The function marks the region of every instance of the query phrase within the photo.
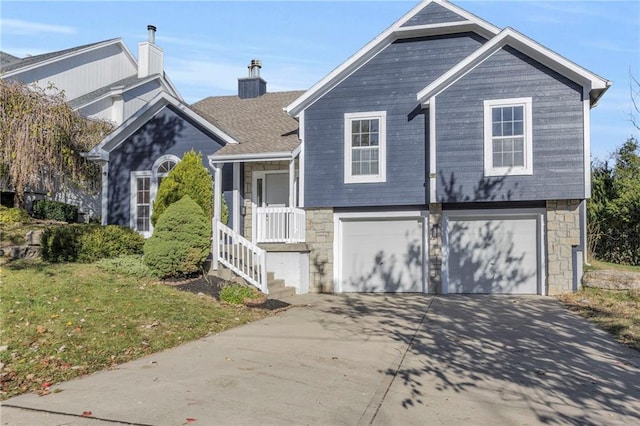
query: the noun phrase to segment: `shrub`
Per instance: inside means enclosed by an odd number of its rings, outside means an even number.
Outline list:
[[[82,233],[86,231],[87,225],[74,224],[72,225],[65,225],[46,228],[41,237],[41,255],[43,260],[51,262],[69,262],[74,261],[78,258],[78,254],[80,249],[80,238]]]
[[[93,262],[100,259],[109,258],[125,255],[141,255],[144,243],[144,238],[138,233],[128,228],[115,225],[110,225],[106,226],[90,226],[87,231],[80,236],[80,248],[77,259],[81,262]]]
[[[144,262],[141,256],[137,255],[123,255],[118,257],[103,259],[96,264],[99,268],[107,272],[118,274],[134,276],[138,278],[142,278],[146,277],[153,278],[157,278],[157,276]]]
[[[72,223],[77,221],[78,213],[78,207],[60,202],[47,200],[36,200],[33,204],[32,208],[34,217],[41,219],[61,221]]]
[[[30,223],[31,219],[29,215],[25,210],[18,208],[11,208],[0,206],[0,223],[11,224]]]
[[[102,258],[115,257],[121,255],[141,254],[144,240],[140,235],[130,229],[114,225],[107,226],[80,224],[70,224],[50,227],[46,228],[41,237],[41,252],[43,260],[51,262],[71,262],[75,261],[86,262],[92,262]]]
[[[212,216],[213,206],[213,185],[211,175],[202,162],[202,154],[197,154],[192,150],[184,154],[183,158],[160,184],[155,202],[154,200],[151,222],[155,226],[159,218],[168,206],[188,195],[201,207],[208,221]],[[226,225],[228,218],[228,208],[223,197],[221,206],[222,216],[222,220]]]
[[[220,292],[220,301],[221,301],[233,304],[243,304],[244,298],[253,298],[257,296],[257,291],[253,288],[235,283],[229,284],[224,284]]]
[[[144,260],[149,267],[162,278],[175,277],[189,275],[199,271],[210,251],[211,224],[202,209],[190,196],[186,195],[180,200],[170,205],[159,218],[153,234],[144,244]]]

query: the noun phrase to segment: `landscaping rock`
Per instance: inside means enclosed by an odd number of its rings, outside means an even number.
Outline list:
[[[601,270],[597,271],[593,271],[585,272],[582,279],[583,286],[599,288],[611,290],[632,290],[630,289],[640,290],[640,273],[611,270]]]

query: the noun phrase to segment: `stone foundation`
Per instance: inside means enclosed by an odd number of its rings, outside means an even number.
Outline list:
[[[548,295],[554,295],[569,292],[573,290],[573,264],[572,247],[581,245],[580,214],[580,200],[555,200],[546,202],[547,261]]]
[[[334,258],[333,248],[334,238],[334,222],[333,209],[329,208],[321,209],[305,209],[306,213],[306,243],[310,250],[309,263],[309,291],[313,293],[329,293],[333,292]]]

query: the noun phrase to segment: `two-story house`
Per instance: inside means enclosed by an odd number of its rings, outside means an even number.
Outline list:
[[[444,0],[424,0],[306,92],[269,93],[260,74],[260,61],[251,61],[249,76],[238,80],[239,96],[205,98],[190,108],[167,96],[147,105],[139,116],[125,123],[91,153],[109,164],[108,216],[107,222],[128,225],[150,234],[146,220],[164,161],[179,161],[180,154],[193,147],[207,154],[215,183],[213,267],[226,266],[267,292],[267,270],[299,291],[552,294],[577,289],[586,245],[585,201],[590,195],[589,114],[611,83],[510,28],[501,29]],[[224,196],[231,209],[230,224],[220,224],[220,200]]]

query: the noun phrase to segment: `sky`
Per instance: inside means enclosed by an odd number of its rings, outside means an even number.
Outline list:
[[[261,59],[263,64],[261,75],[268,83],[268,92],[307,89],[340,64],[411,9],[418,1],[212,1],[55,1],[1,0],[0,5],[0,50],[16,56],[35,55],[119,37],[137,57],[137,43],[147,39],[147,24],[157,26],[156,42],[164,51],[166,72],[186,101],[192,103],[209,96],[229,95],[237,93],[237,78],[247,76],[247,66],[251,59]],[[632,75],[640,80],[640,0],[546,1],[525,1],[507,0],[467,1],[453,3],[501,28],[511,27],[585,68],[613,82],[612,86],[591,113],[592,159],[604,160],[631,136],[640,137],[640,131],[634,128],[630,119],[633,109],[630,93]]]

